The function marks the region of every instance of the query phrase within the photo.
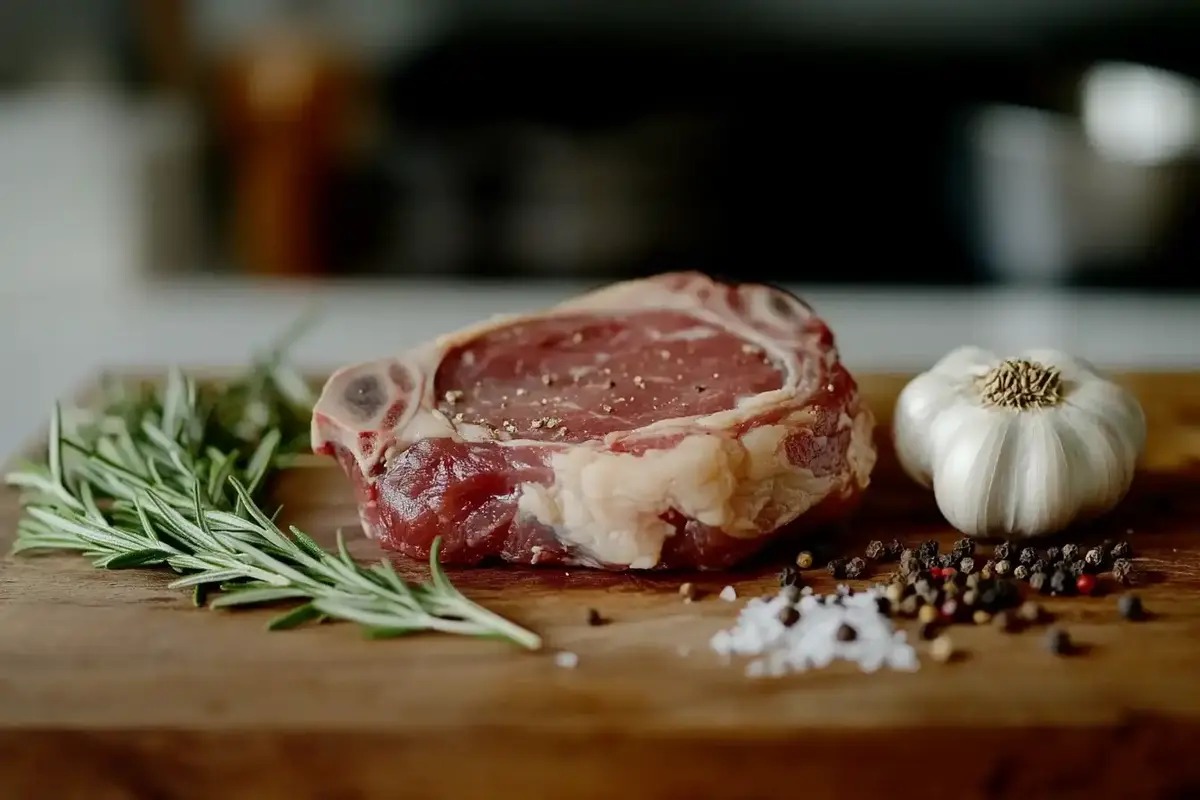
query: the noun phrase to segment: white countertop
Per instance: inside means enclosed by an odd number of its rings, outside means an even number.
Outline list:
[[[40,427],[52,402],[104,366],[237,365],[315,303],[322,322],[297,346],[293,356],[299,364],[321,368],[385,355],[489,315],[542,307],[586,287],[582,284],[376,284],[318,285],[199,282],[186,284],[31,291],[0,289],[0,362],[6,390],[0,394],[0,457],[8,455]],[[1136,297],[1108,294],[1069,294],[1044,291],[909,291],[806,289],[791,286],[812,303],[833,327],[843,358],[852,371],[921,369],[958,344],[970,343],[1006,352],[1032,346],[1052,346],[1076,353],[1103,367],[1200,369],[1200,297]]]

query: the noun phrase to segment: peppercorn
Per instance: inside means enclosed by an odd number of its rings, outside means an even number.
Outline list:
[[[589,608],[587,611],[587,624],[590,626],[600,626],[606,624],[607,620],[594,608]]]
[[[973,608],[979,603],[979,592],[973,589],[968,589],[963,595],[961,599],[964,606],[968,608]]]
[[[979,601],[978,605],[986,609],[993,609],[998,607],[999,594],[995,587],[989,587],[979,592]]]
[[[919,545],[917,549],[917,556],[923,561],[932,559],[936,557],[939,551],[939,546],[936,540],[926,540]]]
[[[1046,561],[1053,563],[1061,559],[1061,548],[1057,546],[1049,546],[1046,551]]]
[[[854,641],[857,637],[857,630],[849,624],[842,623],[837,630],[836,635],[837,640],[841,642],[849,642]]]
[[[999,607],[1005,608],[1013,606],[1020,600],[1021,593],[1018,585],[1015,581],[1007,580],[1000,580],[995,583],[996,602]]]
[[[941,581],[944,577],[943,573],[943,569],[940,567],[935,567],[929,570],[932,579],[936,581]]]
[[[1030,574],[1044,573],[1047,572],[1047,566],[1046,562],[1040,559],[1036,559],[1033,563],[1029,565],[1029,570]]]
[[[697,596],[697,591],[693,583],[687,582],[680,585],[679,590],[679,594],[682,596],[685,603],[689,603],[695,600]]]
[[[1118,600],[1118,609],[1121,616],[1126,619],[1132,621],[1142,621],[1145,617],[1145,613],[1140,597],[1134,594],[1124,594]]]
[[[918,596],[914,594],[904,598],[899,605],[900,614],[906,617],[912,617],[916,615],[921,602]]]
[[[1098,570],[1103,566],[1105,559],[1105,555],[1103,551],[1100,547],[1093,547],[1087,551],[1084,557],[1085,564],[1092,570]]]
[[[1086,574],[1082,574],[1076,580],[1076,587],[1079,593],[1085,595],[1091,595],[1096,589],[1097,584],[1095,579],[1092,575]]]
[[[1025,622],[1035,624],[1042,618],[1042,608],[1036,601],[1026,601],[1019,608],[1017,614],[1018,618]]]
[[[886,598],[894,605],[899,605],[906,595],[906,585],[900,582],[891,582],[886,589]]]
[[[836,579],[844,578],[846,572],[847,562],[845,558],[837,557],[828,561],[826,568],[829,574]]]
[[[779,613],[778,617],[780,622],[786,627],[792,627],[795,623],[799,621],[801,615],[797,609],[791,605],[787,605]]]
[[[1045,639],[1045,645],[1050,652],[1056,655],[1066,655],[1073,651],[1073,646],[1068,633],[1063,629],[1055,627],[1050,629],[1047,633]]]
[[[886,617],[891,615],[892,607],[891,601],[885,596],[878,596],[876,599],[876,609],[879,614]]]
[[[1068,586],[1073,588],[1074,584],[1070,581],[1070,577],[1064,570],[1058,570],[1050,576],[1049,585],[1051,594],[1058,595],[1063,595],[1068,593]]]
[[[1043,592],[1047,587],[1047,576],[1045,572],[1036,572],[1031,575],[1028,582],[1031,589],[1036,592]]]
[[[935,622],[921,623],[917,631],[920,639],[927,641],[933,640],[939,635],[941,628]]]
[[[936,606],[931,604],[921,606],[917,613],[918,620],[923,623],[931,623],[937,620],[939,615]]]
[[[1087,566],[1083,560],[1074,560],[1067,563],[1066,572],[1074,578],[1078,578],[1083,575],[1084,575],[1087,570]]]
[[[943,553],[937,557],[937,566],[944,569],[950,568],[957,563],[957,560],[952,553]]]
[[[959,571],[963,574],[968,576],[974,573],[976,566],[975,559],[969,556],[961,559],[958,566]]]
[[[1133,570],[1133,563],[1128,559],[1121,558],[1114,561],[1111,568],[1113,578],[1119,583],[1124,584],[1128,584],[1132,578]]]
[[[959,610],[959,604],[957,600],[951,599],[947,599],[942,603],[940,610],[940,614],[943,620],[951,621],[955,619]]]
[[[1008,560],[1012,554],[1012,547],[1010,543],[1005,541],[999,543],[994,547],[993,554],[993,559],[997,561]]]
[[[883,558],[885,554],[885,547],[882,541],[874,540],[867,545],[865,552],[866,558],[873,560],[879,560]]]
[[[930,591],[933,587],[931,580],[924,578],[919,578],[913,585],[915,592],[920,595],[923,595]]]
[[[976,589],[980,584],[982,579],[978,573],[971,573],[973,574],[968,574],[965,580],[965,584],[968,589]]]
[[[1032,547],[1025,547],[1021,549],[1017,559],[1018,563],[1028,566],[1038,559],[1038,555],[1037,550]]]
[[[885,546],[885,556],[888,561],[894,561],[899,559],[904,551],[904,548],[902,544],[899,540],[894,538]]]
[[[796,565],[799,569],[806,570],[811,568],[814,563],[814,557],[812,552],[808,551],[800,551],[796,558]]]
[[[974,554],[975,544],[973,540],[967,537],[963,537],[955,541],[952,547],[952,551],[956,558],[960,560],[963,558],[972,556]]]
[[[1029,576],[1029,570],[1027,566],[1023,564],[1018,564],[1013,571],[1013,577],[1018,580],[1026,580]]]
[[[857,579],[864,576],[867,570],[866,563],[861,557],[854,557],[845,565],[845,576],[849,579]]]
[[[1007,611],[1002,610],[993,615],[992,620],[993,625],[996,629],[1006,633],[1010,633],[1015,631],[1017,627],[1014,617]]]
[[[801,596],[801,591],[799,586],[784,586],[780,592],[780,596],[790,603],[794,603],[798,602]]]
[[[921,568],[927,571],[933,569],[939,568],[939,565],[937,556],[926,558],[922,558],[920,561]]]
[[[957,598],[962,590],[955,582],[946,582],[942,587],[942,592],[945,598],[950,599]]]
[[[1079,549],[1077,545],[1072,543],[1069,543],[1062,546],[1061,555],[1062,559],[1069,562],[1074,561],[1079,558]]]
[[[937,605],[939,598],[939,592],[935,589],[931,589],[921,595],[921,597],[923,602],[931,605]]]
[[[995,569],[996,574],[1002,577],[1008,575],[1012,569],[1011,563],[1007,559],[1003,559],[996,562]]]
[[[778,582],[781,587],[800,586],[803,582],[801,577],[795,568],[791,566],[785,566],[780,572],[778,576]]]
[[[990,560],[985,562],[979,572],[980,576],[985,580],[990,579],[995,575],[995,562]]]
[[[930,652],[932,657],[937,661],[941,663],[947,662],[954,656],[954,646],[951,639],[944,634],[933,641]]]
[[[1111,550],[1111,558],[1115,560],[1120,559],[1129,559],[1133,556],[1131,545],[1126,541],[1122,540],[1114,545]]]

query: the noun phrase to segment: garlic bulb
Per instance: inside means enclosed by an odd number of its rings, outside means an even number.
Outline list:
[[[1145,416],[1136,399],[1126,390],[1103,377],[1089,363],[1054,350],[1033,350],[1008,360],[976,347],[962,347],[946,355],[933,368],[910,381],[897,399],[893,431],[897,455],[904,470],[919,483],[933,489],[939,509],[951,525],[967,535],[1031,537],[1060,530],[1077,518],[1105,513],[1126,495],[1146,439]]]

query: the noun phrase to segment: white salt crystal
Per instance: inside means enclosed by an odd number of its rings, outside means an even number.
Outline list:
[[[839,586],[835,595],[825,597],[804,592],[796,606],[801,618],[789,628],[779,620],[780,612],[790,603],[783,594],[768,598],[752,598],[743,608],[734,626],[716,633],[710,640],[710,648],[727,658],[734,655],[759,657],[747,665],[746,674],[752,677],[779,676],[791,671],[822,668],[837,660],[853,661],[865,672],[874,672],[886,666],[891,669],[910,671],[919,668],[916,655],[904,632],[895,630],[890,619],[879,613],[876,601],[883,593],[882,588],[851,594],[848,588]],[[853,626],[857,635],[852,641],[839,641],[837,633],[842,624]]]
[[[719,595],[720,598],[728,602],[733,602],[737,597],[736,590],[731,585],[727,585],[722,590]]]
[[[564,651],[556,654],[555,658],[555,662],[558,667],[566,669],[572,669],[576,667],[578,663],[578,656],[574,652]]]

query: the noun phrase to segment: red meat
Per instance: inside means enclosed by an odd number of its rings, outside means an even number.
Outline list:
[[[875,461],[872,413],[859,402],[855,382],[839,361],[831,331],[804,302],[779,289],[755,284],[726,285],[695,273],[673,273],[608,286],[538,313],[492,320],[426,344],[398,357],[345,368],[331,376],[314,411],[314,450],[336,456],[354,483],[364,530],[386,548],[425,558],[435,537],[441,535],[445,563],[476,563],[491,558],[531,564],[582,565],[609,569],[728,568],[782,535],[842,516],[866,486]]]

